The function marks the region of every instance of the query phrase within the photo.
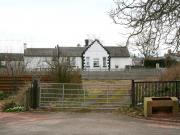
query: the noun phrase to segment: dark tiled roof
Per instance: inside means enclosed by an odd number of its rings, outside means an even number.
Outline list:
[[[111,57],[130,57],[129,51],[128,51],[127,47],[117,47],[119,46],[116,47],[104,46],[109,52]]]
[[[59,50],[60,56],[64,56],[75,57],[81,57],[82,54],[86,47],[59,47]],[[106,48],[109,52],[111,57],[130,57],[129,51],[128,51],[127,47],[110,47],[110,46],[108,47],[104,46],[104,48]]]
[[[56,51],[55,48],[28,48],[24,50],[24,56],[41,57],[51,57],[56,55]]]
[[[27,48],[24,52],[24,56],[41,57],[48,57],[57,56],[57,50],[54,48]],[[59,52],[60,56],[75,57],[81,57],[83,52],[86,48],[87,47],[59,47]],[[128,50],[127,47],[120,47],[104,46],[105,50],[106,48],[108,52],[109,52],[111,57],[129,57],[130,55]]]
[[[24,57],[24,55],[20,53],[0,53],[0,61],[23,61],[24,59],[23,55]]]
[[[59,47],[59,50],[60,56],[75,57],[81,57],[83,50],[84,52],[85,47]]]

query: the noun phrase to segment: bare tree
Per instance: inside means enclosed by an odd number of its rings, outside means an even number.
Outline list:
[[[156,34],[157,33],[142,33],[137,36],[137,40],[135,40],[135,46],[138,50],[140,53],[141,54],[146,58],[156,56],[158,55],[159,42],[156,41],[158,40]]]
[[[131,38],[137,36],[142,33],[156,33],[156,38],[157,36],[158,40],[156,40],[155,44],[168,45],[168,47],[174,47],[175,52],[179,49],[180,43],[180,0],[114,0],[114,1],[116,5],[116,9],[111,10],[110,15],[110,16],[114,21],[117,24],[125,25],[129,28],[131,32],[129,34],[126,45],[128,45]]]
[[[64,83],[80,83],[81,81],[81,77],[80,73],[78,69],[74,69],[72,65],[71,64],[71,58],[69,57],[54,56],[51,61],[47,60],[46,63],[48,64],[50,72],[50,74],[53,80],[57,82]]]
[[[0,55],[2,55],[2,59],[1,57],[0,61],[3,61],[4,63],[3,67],[1,67],[1,70],[4,72],[2,73],[10,76],[14,76],[23,74],[25,70],[25,65],[23,61],[23,56],[20,54],[15,54],[9,53],[11,54],[5,53]]]

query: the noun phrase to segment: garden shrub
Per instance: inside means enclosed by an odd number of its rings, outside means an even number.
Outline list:
[[[22,106],[14,106],[14,107],[6,109],[5,112],[24,112],[25,110],[26,109]]]
[[[3,108],[2,108],[4,112],[20,112],[25,111],[25,108],[23,106],[17,105],[12,99],[11,101],[7,101],[3,104]]]
[[[159,60],[151,59],[145,59],[144,62],[144,66],[148,68],[155,68],[157,63],[159,63],[160,68],[161,67],[165,67],[166,66],[165,61],[165,59],[157,59]]]
[[[165,57],[167,58],[158,59],[154,59],[146,58],[144,61],[144,67],[151,68],[155,68],[157,63],[159,64],[159,66],[163,68],[164,67],[170,67],[179,63],[174,59],[173,59],[170,57]]]
[[[179,80],[180,80],[180,64],[176,64],[178,65],[175,65],[169,68],[160,76],[160,80],[163,81]]]
[[[3,109],[2,107],[3,111],[4,111],[8,110],[7,109],[15,107],[16,105],[14,101],[8,101],[3,104]]]
[[[53,82],[60,83],[77,83],[77,85],[72,84],[64,85],[65,90],[64,93],[66,96],[71,97],[73,96],[73,97],[78,94],[80,94],[84,91],[80,90],[82,89],[82,85],[81,85],[82,83],[81,74],[79,70],[78,69],[74,69],[65,58],[61,58],[60,57],[61,61],[57,61],[59,60],[54,61],[53,65],[50,71],[50,77],[52,78]],[[52,87],[56,88],[58,86],[52,86]],[[62,91],[61,92],[62,94]],[[69,96],[68,95],[69,93]]]
[[[173,59],[170,57],[166,57],[165,61],[166,59],[165,63],[166,61],[165,65],[166,63],[166,67],[171,67],[178,64],[178,62],[174,59]]]
[[[6,96],[6,94],[2,91],[0,91],[0,100],[3,100]]]

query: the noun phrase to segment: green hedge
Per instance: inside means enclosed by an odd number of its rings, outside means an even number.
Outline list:
[[[150,68],[155,68],[156,67],[156,63],[159,63],[160,68],[161,67],[165,67],[166,63],[165,65],[165,60],[163,59],[154,60],[152,59],[145,59],[144,62],[144,66]]]

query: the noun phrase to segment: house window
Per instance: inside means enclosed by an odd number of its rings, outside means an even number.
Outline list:
[[[71,57],[65,57],[62,59],[62,63],[66,64],[67,66],[71,66]]]
[[[93,61],[93,66],[95,67],[99,67],[99,58],[94,58]]]
[[[106,67],[106,57],[103,57],[103,67]]]
[[[76,63],[75,58],[76,57],[71,57],[70,62],[71,67],[72,66],[76,66],[76,64],[74,63]]]
[[[86,67],[90,67],[90,57],[86,57]]]
[[[7,65],[6,64],[6,61],[1,61],[0,65],[3,66]]]
[[[4,61],[0,61],[0,67],[5,67],[6,66],[6,62]]]

